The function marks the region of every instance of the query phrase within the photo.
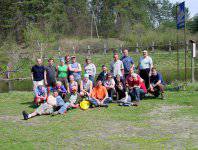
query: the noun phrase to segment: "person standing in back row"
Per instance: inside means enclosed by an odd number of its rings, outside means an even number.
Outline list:
[[[141,58],[140,56],[138,67],[139,74],[140,76],[144,81],[147,89],[151,88],[150,87],[150,76],[149,78],[151,69],[153,66],[153,62],[151,57],[147,55],[149,54],[148,53],[145,49],[143,52],[143,56]]]
[[[118,74],[121,78],[122,79],[123,79],[124,71],[124,66],[122,61],[118,59],[120,58],[119,57],[118,53],[114,53],[114,58],[113,56],[114,60],[111,62],[110,67],[110,72],[113,74],[114,80]]]
[[[85,73],[89,75],[89,80],[91,80],[94,85],[94,80],[96,73],[96,66],[91,62],[91,58],[89,56],[87,59],[86,57],[86,62],[84,66]]]
[[[129,74],[130,68],[133,67],[134,67],[134,62],[132,58],[133,57],[128,56],[128,50],[126,49],[123,50],[123,55],[121,59],[119,59],[123,62],[124,68],[125,80],[126,78]]]
[[[43,65],[42,64],[42,59],[38,58],[37,60],[37,64],[32,67],[31,72],[32,72],[31,76],[33,83],[33,90],[35,90],[38,85],[38,84],[43,85],[44,85],[44,73],[45,69]]]
[[[54,65],[54,61],[51,57],[48,61],[48,66],[45,67],[44,77],[45,83],[46,87],[47,85],[48,94],[48,96],[50,92],[50,88],[52,88],[56,86],[56,67]]]

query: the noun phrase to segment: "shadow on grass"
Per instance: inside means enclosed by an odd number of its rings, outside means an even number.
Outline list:
[[[36,109],[34,108],[38,108],[37,107],[33,102],[23,102],[19,104],[26,105],[30,105],[28,107]]]

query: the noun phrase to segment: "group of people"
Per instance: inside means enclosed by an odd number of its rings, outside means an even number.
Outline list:
[[[96,74],[96,66],[92,62],[90,57],[85,59],[84,69],[84,73],[82,76],[82,69],[81,64],[76,61],[76,56],[71,56],[67,55],[63,58],[60,59],[60,64],[54,66],[54,61],[51,57],[48,61],[48,65],[46,66],[43,65],[42,59],[37,59],[37,64],[33,66],[31,70],[32,74],[33,87],[34,95],[34,104],[38,107],[33,113],[29,114],[25,111],[22,112],[24,119],[26,120],[33,117],[37,115],[52,114],[52,115],[63,114],[69,109],[79,107],[79,100],[86,99],[91,104],[90,107],[108,107],[109,102],[115,102],[122,106],[138,106],[140,101],[149,94],[151,94],[157,97],[161,95],[161,98],[164,99],[164,82],[162,76],[153,65],[152,58],[148,54],[146,50],[143,51],[143,56],[139,60],[137,67],[133,60],[129,55],[127,49],[123,49],[123,55],[120,59],[118,53],[114,53],[112,62],[110,64],[110,69],[109,71],[106,65],[102,65],[102,70],[97,77]]]

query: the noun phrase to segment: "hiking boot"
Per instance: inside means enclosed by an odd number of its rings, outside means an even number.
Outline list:
[[[161,93],[161,99],[164,100],[165,100],[165,97],[164,93]]]
[[[28,116],[29,114],[25,111],[23,111],[22,114],[24,118],[24,120],[28,120],[29,119]]]
[[[51,115],[54,116],[59,114],[59,112],[58,111],[54,111],[54,113],[53,111]]]

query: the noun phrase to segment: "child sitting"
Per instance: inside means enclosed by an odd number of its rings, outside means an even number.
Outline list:
[[[34,104],[38,106],[39,105],[41,104],[39,103],[42,103],[46,101],[47,97],[47,90],[43,85],[39,84],[38,85],[35,89],[34,92],[35,95],[34,100]]]

